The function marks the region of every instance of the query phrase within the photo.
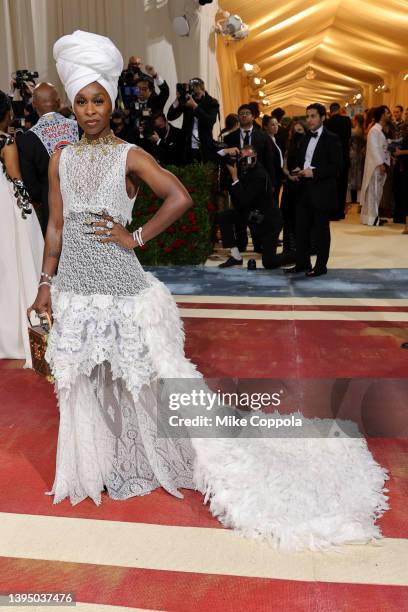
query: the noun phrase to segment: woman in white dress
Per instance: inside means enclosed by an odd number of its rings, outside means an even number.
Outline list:
[[[285,550],[328,547],[349,542],[366,542],[381,536],[375,520],[388,508],[384,488],[385,471],[376,463],[362,438],[315,438],[322,420],[304,420],[302,438],[175,438],[158,433],[164,417],[158,408],[155,392],[162,382],[177,379],[179,387],[206,386],[196,368],[184,355],[182,325],[175,302],[165,286],[140,266],[134,249],[161,233],[193,204],[188,193],[174,176],[159,166],[146,152],[116,138],[109,130],[109,118],[116,98],[117,82],[124,61],[110,39],[79,31],[61,38],[54,47],[57,68],[84,135],[81,141],[54,154],[50,163],[50,213],[43,262],[43,283],[32,307],[37,313],[52,312],[54,319],[46,355],[54,374],[60,414],[55,480],[51,492],[55,504],[68,497],[73,505],[89,497],[99,506],[105,489],[111,498],[120,499],[147,494],[159,487],[180,498],[180,488],[199,489],[210,502],[210,510],[222,523],[244,535],[264,539]],[[133,235],[126,230],[140,180],[145,181],[164,201],[159,211]]]
[[[44,246],[44,242],[37,217],[30,204],[28,196],[21,181],[17,147],[12,137],[7,134],[11,113],[9,97],[0,90],[0,272],[2,280],[0,294],[0,359],[25,359],[25,367],[32,367],[28,333],[28,326],[26,314],[27,308],[36,296]]]

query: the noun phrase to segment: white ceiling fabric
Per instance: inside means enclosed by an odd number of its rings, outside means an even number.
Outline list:
[[[245,62],[260,65],[261,72],[257,75],[265,78],[267,83],[263,88],[273,106],[282,105],[302,106],[316,98],[326,103],[335,99],[346,100],[366,86],[375,86],[390,76],[408,69],[408,0],[291,0],[276,2],[272,0],[220,0],[221,7],[231,13],[239,14],[250,27],[250,38],[236,46],[237,64],[239,68]],[[316,78],[311,81],[304,78],[309,65],[316,73]]]

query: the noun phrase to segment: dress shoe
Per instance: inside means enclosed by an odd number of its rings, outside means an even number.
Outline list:
[[[294,274],[311,271],[311,268],[307,268],[299,267],[296,265],[289,268],[284,269],[284,273],[289,274]]]
[[[406,349],[408,349],[408,342],[405,342],[401,344],[401,348]]]
[[[242,266],[243,262],[243,260],[238,260],[231,256],[228,259],[217,267],[221,268],[225,268],[235,266]]]
[[[306,276],[309,277],[317,277],[322,275],[327,274],[327,268],[322,268],[324,269],[314,269],[307,272],[306,271]]]

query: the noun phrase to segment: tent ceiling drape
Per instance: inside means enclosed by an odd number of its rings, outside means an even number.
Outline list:
[[[366,86],[374,86],[388,79],[390,74],[398,74],[408,69],[408,0],[290,0],[280,3],[263,0],[252,2],[245,0],[219,0],[223,9],[239,15],[250,27],[250,37],[243,43],[236,45],[237,66],[241,67],[244,62],[258,64],[261,70],[258,75],[266,79],[267,83],[263,89],[273,105],[298,105],[303,107],[318,94],[321,101],[328,102],[337,99],[345,100]],[[315,80],[306,80],[305,75],[310,66],[316,74]]]

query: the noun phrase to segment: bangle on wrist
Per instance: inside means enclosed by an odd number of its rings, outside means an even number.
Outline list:
[[[51,282],[53,277],[45,272],[41,272],[41,277],[43,277],[47,279]]]
[[[51,287],[52,286],[50,282],[46,281],[43,281],[39,283],[39,287],[43,286],[44,285]]]
[[[143,228],[141,227],[138,228],[138,229],[133,232],[133,237],[140,247],[144,246],[144,242],[142,238],[142,232]]]

